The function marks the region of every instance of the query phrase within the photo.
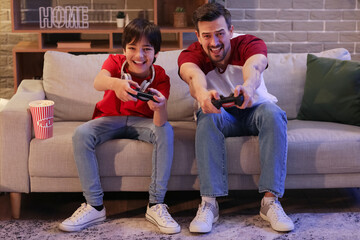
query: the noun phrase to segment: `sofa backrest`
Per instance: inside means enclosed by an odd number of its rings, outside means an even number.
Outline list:
[[[103,93],[95,90],[93,86],[93,81],[109,54],[103,54],[73,55],[68,53],[53,51],[47,51],[44,56],[43,80],[46,98],[55,101],[55,106],[54,113],[55,121],[86,121],[91,119],[96,102],[102,99]],[[300,107],[302,98],[306,75],[306,53],[298,54],[268,54],[269,65],[264,74],[265,83],[269,92],[277,97],[279,101],[278,104],[286,112],[289,119],[295,118]],[[171,85],[170,96],[168,103],[168,112],[169,120],[173,121],[184,120],[191,121],[193,118],[196,104],[190,94],[189,89],[186,83],[182,81],[178,75],[177,58],[182,50],[174,50],[172,51],[160,52],[155,64],[162,66],[170,78]],[[336,58],[344,60],[350,60],[350,53],[345,49],[340,48],[321,52],[314,55],[325,57]]]
[[[183,81],[181,79],[178,74],[178,69],[177,60],[181,50],[174,50],[172,51],[160,52],[156,60],[155,64],[162,66],[165,70],[170,79],[171,86],[170,91],[170,95],[167,108],[169,120],[175,121],[180,120],[186,120],[191,121],[194,117],[194,110],[195,102],[190,94],[188,85]]]
[[[91,119],[94,109],[95,103],[101,99],[104,93],[94,90],[93,83],[95,77],[100,70],[108,54],[73,55],[68,53],[53,51],[47,51],[44,56],[43,82],[46,98],[54,101],[54,121],[86,121]]]
[[[101,69],[103,63],[110,54],[101,54],[75,55],[67,53],[54,51],[47,51],[44,56],[43,81],[46,98],[55,101],[54,114],[55,121],[87,121],[91,119],[96,102],[102,99],[104,93],[95,90],[93,86],[94,78]],[[170,95],[168,103],[168,116],[170,121],[184,120],[193,121],[193,114],[194,100],[190,95],[187,84],[180,79],[177,73],[177,58],[180,53],[180,49],[174,51],[160,52],[155,64],[162,66],[170,78],[171,86]]]

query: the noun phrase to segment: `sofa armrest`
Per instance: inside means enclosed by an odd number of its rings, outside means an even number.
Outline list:
[[[28,105],[30,101],[45,99],[45,94],[41,80],[23,80],[19,86],[15,95],[10,100],[0,113],[0,191],[7,192],[29,192],[30,189],[29,184],[28,160],[30,139],[32,138],[32,125],[31,116]]]

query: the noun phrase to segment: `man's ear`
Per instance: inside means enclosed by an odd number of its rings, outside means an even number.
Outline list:
[[[232,24],[229,30],[230,34],[231,39],[233,36],[234,27]]]
[[[200,38],[199,40],[200,36],[198,32],[198,31],[195,31],[196,35],[197,38],[200,43]]]

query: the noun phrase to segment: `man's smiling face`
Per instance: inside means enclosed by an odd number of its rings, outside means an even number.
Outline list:
[[[225,66],[230,56],[230,52],[231,48],[230,41],[233,31],[233,26],[229,29],[223,16],[220,17],[212,21],[199,21],[198,26],[199,32],[196,32],[198,40],[202,46],[202,47],[209,57],[214,64],[219,67]]]

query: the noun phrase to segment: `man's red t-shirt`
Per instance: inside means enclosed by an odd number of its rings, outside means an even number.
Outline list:
[[[190,62],[195,64],[203,71],[206,76],[208,90],[216,90],[220,95],[227,96],[234,92],[235,86],[244,84],[243,73],[243,67],[247,59],[256,54],[262,54],[267,56],[267,47],[263,40],[251,35],[241,35],[230,40],[231,48],[231,54],[226,68],[221,70],[216,67],[203,49],[199,42],[195,42],[186,49],[181,52],[178,59],[178,63],[179,69],[185,62]],[[267,101],[275,102],[277,101],[276,97],[268,93],[262,74],[261,75],[261,81],[260,85],[256,90],[252,101],[254,106]]]
[[[251,35],[242,35],[235,37],[230,40],[231,48],[231,55],[228,64],[230,65],[243,66],[246,60],[252,56],[256,54],[262,54],[267,56],[267,48],[263,40]],[[195,42],[186,49],[184,49],[178,59],[178,66],[180,67],[183,63],[190,62],[194,63],[199,66],[205,75],[210,71],[212,71],[215,67],[215,66],[205,52],[199,42]]]
[[[124,102],[117,98],[115,92],[111,90],[106,90],[103,99],[97,103],[93,115],[93,119],[105,116],[135,116],[151,118],[153,117],[153,111],[151,110],[146,102],[140,100],[136,101],[130,101]],[[163,68],[157,65],[154,65],[155,77],[153,81],[149,86],[149,88],[154,88],[161,92],[167,100],[169,98],[170,90],[170,81]],[[114,55],[110,54],[108,58],[103,64],[102,69],[109,71],[112,77],[121,78],[121,68],[126,59],[124,55],[116,54],[118,55]],[[150,80],[152,75],[145,79],[140,79],[132,76],[132,80],[136,82],[140,85],[145,80]],[[123,72],[128,72],[126,66]]]

